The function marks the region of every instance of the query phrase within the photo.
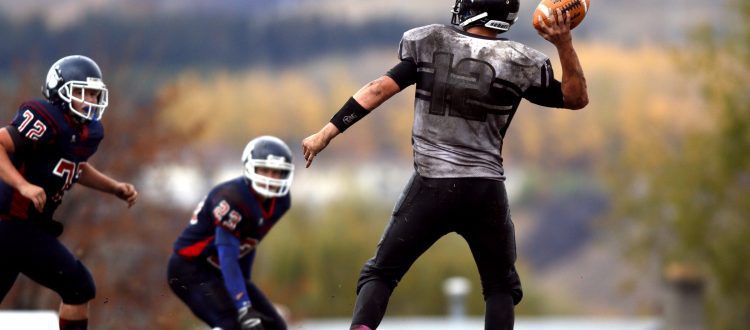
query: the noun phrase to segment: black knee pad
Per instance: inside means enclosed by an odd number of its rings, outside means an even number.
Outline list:
[[[95,284],[92,276],[86,267],[79,261],[77,261],[75,269],[67,275],[66,284],[58,290],[58,293],[61,297],[64,304],[75,305],[83,304],[91,300],[95,297],[96,291]]]

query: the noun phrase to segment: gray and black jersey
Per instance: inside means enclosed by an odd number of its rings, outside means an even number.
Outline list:
[[[417,65],[415,109],[412,137],[416,173],[422,176],[433,178],[450,178],[473,177],[505,180],[501,153],[504,136],[522,98],[526,98],[535,103],[543,105],[561,107],[562,99],[559,82],[555,81],[548,57],[541,52],[514,41],[476,36],[452,27],[435,24],[412,29],[404,33],[400,46],[399,57],[402,61],[410,61]]]

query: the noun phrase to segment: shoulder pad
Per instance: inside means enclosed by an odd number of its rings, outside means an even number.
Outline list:
[[[20,135],[34,141],[46,140],[57,134],[60,130],[59,117],[59,110],[52,104],[46,101],[28,101],[21,105],[12,122],[11,125],[17,127]]]
[[[414,28],[405,32],[402,38],[405,41],[415,41],[420,40],[425,38],[435,31],[446,27],[440,24],[432,24],[425,26]]]
[[[511,61],[519,65],[529,67],[533,66],[540,67],[544,65],[549,61],[549,57],[545,54],[535,49],[520,43],[512,41],[508,41],[509,48],[513,49],[514,51],[511,55]]]
[[[403,36],[399,46],[399,59],[404,61],[408,59],[417,62],[422,61],[419,57],[419,49],[424,47],[417,46],[436,32],[446,28],[445,26],[438,24],[433,24],[431,25],[423,26],[406,31]]]

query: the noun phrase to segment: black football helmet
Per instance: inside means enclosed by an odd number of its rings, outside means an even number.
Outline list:
[[[456,0],[452,12],[452,18],[451,23],[465,29],[469,27],[478,26],[483,26],[504,32],[508,31],[510,27],[517,19],[520,4],[518,0]]]
[[[103,81],[101,71],[98,65],[88,57],[79,55],[72,55],[61,58],[53,64],[48,72],[45,84],[42,87],[42,93],[51,103],[67,103],[69,109],[72,113],[85,120],[100,120],[108,104],[108,91]],[[87,102],[84,98],[85,90],[98,90],[98,98],[96,103]],[[73,106],[72,101],[80,102],[85,104],[85,108],[80,111],[76,110]],[[75,96],[73,90],[80,89],[81,93]]]
[[[286,195],[289,191],[293,178],[294,166],[292,163],[292,155],[290,149],[281,139],[271,136],[260,136],[250,141],[246,146],[242,156],[242,160],[244,167],[244,176],[252,182],[252,188],[260,195],[266,197],[278,197]],[[280,170],[282,174],[280,178],[267,177],[256,172],[256,168],[267,168]]]

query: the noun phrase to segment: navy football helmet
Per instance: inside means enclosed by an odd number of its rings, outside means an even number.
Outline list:
[[[88,57],[79,55],[72,55],[61,58],[53,64],[48,72],[45,84],[42,87],[42,93],[51,103],[67,103],[69,109],[72,113],[85,120],[100,120],[108,104],[108,91],[103,81],[101,71],[98,65]],[[98,93],[97,103],[87,102],[84,96],[86,90],[96,90]],[[74,108],[72,102],[74,101],[81,102],[86,106],[80,112]],[[80,89],[80,94],[73,93],[76,89]]]
[[[242,156],[242,160],[244,167],[244,176],[252,182],[252,188],[260,195],[266,197],[278,197],[286,195],[289,191],[293,178],[294,166],[292,163],[292,155],[290,149],[281,139],[271,136],[260,136],[250,141],[246,146]],[[275,178],[262,175],[256,172],[258,168],[265,168],[279,170],[281,171],[281,177]]]
[[[465,29],[469,27],[478,26],[483,26],[504,32],[508,31],[510,27],[517,19],[520,5],[519,0],[456,0],[452,12],[452,18],[451,23]]]

